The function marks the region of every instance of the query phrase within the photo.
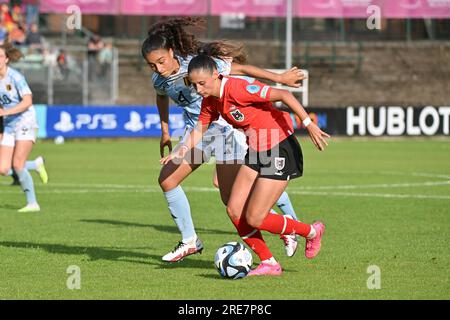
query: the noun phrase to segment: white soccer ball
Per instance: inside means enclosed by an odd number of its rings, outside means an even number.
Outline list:
[[[216,268],[221,276],[227,278],[233,279],[237,279],[245,277],[251,269],[252,261],[252,256],[250,252],[243,244],[236,242],[228,242],[219,248],[216,253],[214,262]]]
[[[59,145],[64,144],[65,140],[63,136],[60,135],[60,136],[55,137],[54,142],[55,144]]]

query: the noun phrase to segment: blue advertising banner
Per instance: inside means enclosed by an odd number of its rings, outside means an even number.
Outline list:
[[[403,107],[395,106],[387,106],[373,107],[357,106],[359,107],[319,108],[309,107],[307,110],[312,120],[323,130],[332,135],[361,136],[424,136],[443,135],[448,136],[450,132],[450,106]],[[39,138],[54,138],[60,136],[67,138],[137,137],[159,137],[161,133],[160,117],[156,106],[87,106],[54,106],[36,105],[39,128]],[[185,126],[182,108],[171,106],[169,110],[169,132],[172,137],[179,137],[183,135]],[[298,117],[290,114],[297,134],[308,134]]]
[[[105,107],[97,106],[93,107],[73,106],[52,106],[47,108],[46,127],[46,133],[48,138],[53,138],[59,136],[70,138],[75,138],[88,137],[92,138],[99,137],[151,137],[160,136],[161,132],[160,119],[157,106],[121,106]],[[169,126],[169,133],[173,136],[183,134],[185,124],[183,118],[182,109],[177,107],[170,107]]]

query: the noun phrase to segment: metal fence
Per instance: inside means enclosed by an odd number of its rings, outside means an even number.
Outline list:
[[[113,105],[117,102],[118,92],[118,50],[112,46],[96,53],[90,52],[84,47],[73,47],[69,46],[59,47],[52,46],[40,52],[26,48],[22,48],[25,57],[11,66],[24,74],[33,93],[33,103],[38,104],[57,105],[61,104],[92,105]]]
[[[323,18],[293,18],[293,41],[320,40],[324,41],[347,40],[370,41],[402,41],[425,40],[450,40],[450,19],[382,19],[381,30],[368,30],[365,19]],[[207,28],[196,30],[196,34],[201,38],[218,39],[224,38],[231,39],[243,39],[281,41],[285,40],[286,19],[282,17],[252,17],[236,14],[237,15],[224,14],[220,16],[205,16]],[[150,26],[163,19],[174,18],[173,16],[91,16],[98,26],[95,32],[103,35],[119,38],[144,38]]]

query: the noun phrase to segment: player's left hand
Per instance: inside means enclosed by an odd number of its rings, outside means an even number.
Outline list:
[[[178,161],[176,160],[181,161],[181,159],[183,159],[189,150],[187,146],[184,145],[179,148],[179,149],[174,151],[167,156],[160,159],[160,163],[161,165],[165,165],[171,161],[173,160]]]
[[[318,149],[321,151],[325,150],[325,147],[328,146],[328,142],[327,142],[326,138],[331,138],[330,135],[321,130],[314,122],[311,122],[306,128],[312,141],[316,147]]]
[[[160,159],[160,163],[161,165],[165,165],[171,161],[172,161],[172,159],[176,156],[173,154],[169,154],[169,155],[164,157]]]
[[[280,75],[281,78],[280,83],[288,86],[297,88],[301,87],[301,83],[298,83],[302,80],[306,79],[306,75],[298,68],[297,67],[293,67]]]

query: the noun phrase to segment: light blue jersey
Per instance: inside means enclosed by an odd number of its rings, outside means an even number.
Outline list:
[[[153,85],[158,95],[164,96],[168,96],[180,107],[184,109],[184,119],[187,127],[193,128],[196,124],[201,110],[202,97],[197,93],[193,85],[189,81],[187,72],[189,63],[194,56],[191,55],[184,58],[180,56],[176,56],[180,64],[180,68],[177,74],[170,76],[166,78],[154,72],[152,76]],[[219,73],[223,75],[229,75],[231,68],[231,61],[214,58]]]
[[[15,69],[8,67],[7,72],[4,78],[0,80],[0,105],[6,110],[13,108],[19,104],[22,100],[24,96],[32,93],[23,75]],[[35,118],[36,118],[35,111],[33,106],[21,113],[7,116],[4,117],[4,123],[5,127],[12,126],[18,122],[18,121],[23,119],[30,122],[36,121]]]

